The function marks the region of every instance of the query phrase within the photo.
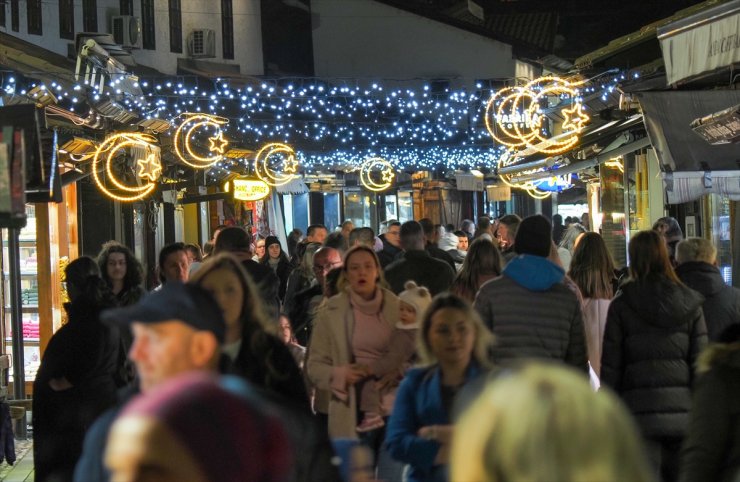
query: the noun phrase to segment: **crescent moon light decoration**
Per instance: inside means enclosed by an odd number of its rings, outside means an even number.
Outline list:
[[[269,185],[274,187],[284,185],[296,178],[299,165],[294,152],[293,148],[286,144],[280,143],[271,143],[262,147],[257,153],[255,159],[255,172],[260,179]]]
[[[175,130],[173,142],[176,155],[182,162],[196,169],[204,169],[223,159],[227,147],[229,143],[224,137],[222,127],[229,123],[228,119],[214,115],[197,113],[185,113],[180,115],[182,121]],[[205,148],[194,149],[194,138],[202,135],[201,130],[206,126],[216,131],[207,139],[209,145]]]
[[[488,131],[496,142],[512,148],[529,148],[544,154],[556,154],[572,148],[578,141],[578,135],[591,118],[583,111],[583,105],[576,87],[579,83],[551,76],[546,76],[531,81],[523,86],[505,88],[495,93],[489,100],[486,107],[485,123]],[[554,137],[546,137],[542,131],[542,122],[545,116],[541,111],[543,104],[548,106],[551,98],[570,99],[569,103],[558,111],[564,119],[561,126],[563,132]]]
[[[538,189],[537,185],[538,183],[532,181],[518,182],[512,182],[510,174],[499,174],[498,176],[504,184],[510,187],[523,190],[529,195],[535,199],[545,199],[553,193]],[[504,167],[516,164],[517,158],[515,149],[510,149],[500,158],[500,167]],[[531,174],[539,171],[542,169],[534,169],[530,170],[524,171],[520,174]]]
[[[364,161],[360,167],[360,182],[368,190],[376,192],[387,190],[391,185],[395,176],[393,166],[387,160],[380,158],[369,158]],[[379,173],[382,182],[378,183],[373,178],[373,173]]]
[[[137,133],[119,133],[107,137],[98,147],[93,157],[92,172],[94,180],[100,190],[112,199],[124,202],[139,200],[150,194],[156,187],[156,181],[160,176],[162,169],[158,154],[159,148],[153,143],[157,140],[152,135]],[[113,163],[119,153],[128,151],[130,156],[135,158],[133,165],[138,178],[143,184],[135,186],[125,184],[118,179],[113,171]],[[112,192],[108,187],[108,182],[116,188],[126,193],[122,195]],[[105,179],[101,178],[103,169],[105,173]]]

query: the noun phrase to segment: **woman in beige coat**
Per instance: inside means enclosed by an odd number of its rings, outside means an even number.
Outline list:
[[[387,352],[391,336],[399,316],[399,300],[391,291],[382,288],[382,271],[377,257],[372,249],[364,246],[358,246],[347,252],[344,259],[342,287],[339,294],[329,299],[316,315],[306,365],[309,378],[316,388],[329,391],[331,395],[328,418],[329,433],[332,438],[357,438],[358,412],[361,398],[366,391],[364,385],[376,381],[370,375],[373,371],[373,363]],[[385,431],[384,427],[362,434],[362,438],[378,455]],[[392,408],[392,400],[382,400],[384,407]]]

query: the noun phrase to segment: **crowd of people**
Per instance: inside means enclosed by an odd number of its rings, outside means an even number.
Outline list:
[[[725,284],[716,265],[717,251],[709,240],[683,237],[675,218],[660,218],[651,231],[641,231],[629,241],[629,266],[618,270],[601,235],[589,229],[587,216],[568,219],[510,215],[462,221],[459,226],[435,224],[429,219],[383,222],[380,234],[347,220],[334,233],[319,224],[289,233],[285,247],[277,236],[254,236],[244,228],[219,226],[203,253],[198,245],[177,243],[163,247],[158,258],[159,285],[146,293],[142,265],[127,247],[112,241],[103,246],[97,258],[79,257],[66,267],[68,323],[51,337],[34,385],[33,416],[35,476],[39,482],[174,480],[211,481],[544,481],[734,481],[740,472],[740,291]]]

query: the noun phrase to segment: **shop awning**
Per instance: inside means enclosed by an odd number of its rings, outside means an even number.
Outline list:
[[[666,171],[708,171],[735,170],[740,167],[740,148],[737,144],[711,145],[691,129],[690,124],[694,120],[728,108],[740,103],[740,91],[728,90],[713,90],[711,91],[691,91],[645,92],[635,94],[641,104],[649,137],[659,159]]]
[[[677,204],[692,201],[708,194],[716,194],[724,196],[734,201],[740,200],[740,171],[734,170],[732,171],[701,171],[695,172],[683,171],[661,174],[666,192],[668,204]]]
[[[277,186],[274,191],[279,194],[299,194],[308,193],[309,190],[305,182],[300,178],[295,178],[287,183],[281,186]]]
[[[662,51],[668,84],[673,85],[683,80],[740,63],[740,0],[733,0],[657,28]]]
[[[483,176],[477,176],[472,173],[459,172],[455,174],[456,185],[458,191],[484,191],[484,180]]]

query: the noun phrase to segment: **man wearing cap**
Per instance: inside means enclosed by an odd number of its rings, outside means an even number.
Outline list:
[[[550,221],[540,215],[526,217],[518,227],[514,245],[516,256],[508,263],[501,276],[485,283],[480,289],[475,301],[475,306],[483,321],[497,338],[496,348],[492,352],[493,361],[500,365],[516,359],[527,358],[560,360],[587,373],[588,369],[584,324],[577,296],[563,284],[564,270],[547,259],[552,245]]]
[[[198,286],[169,281],[160,290],[152,293],[135,305],[103,312],[100,319],[105,322],[131,326],[134,336],[134,341],[129,354],[137,369],[140,391],[145,392],[180,374],[195,371],[217,371],[220,354],[220,346],[224,339],[226,326],[221,310],[210,294]],[[118,406],[104,413],[91,427],[86,436],[82,454],[75,471],[75,481],[109,480],[110,476],[103,466],[103,456],[110,427],[127,400],[136,393],[132,389]]]

